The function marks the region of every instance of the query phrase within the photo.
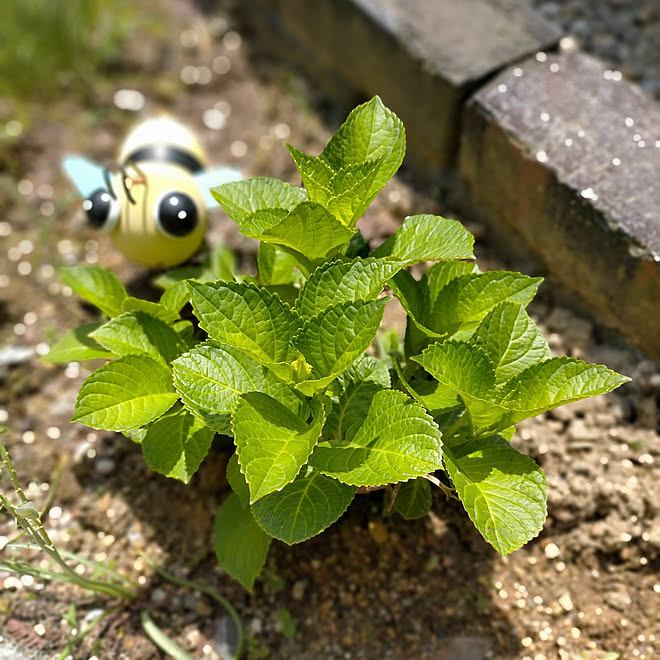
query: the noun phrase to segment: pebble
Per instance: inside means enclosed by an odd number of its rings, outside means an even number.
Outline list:
[[[547,558],[552,559],[559,557],[560,553],[560,549],[556,544],[551,542],[546,545],[544,549],[544,552]]]
[[[300,580],[295,582],[292,588],[291,593],[292,598],[296,600],[302,600],[304,596],[305,590],[307,586],[307,580]]]
[[[115,471],[116,468],[116,464],[114,460],[109,458],[99,458],[94,465],[96,472],[102,475],[108,475]]]
[[[559,597],[558,602],[564,611],[569,612],[574,609],[574,605],[572,600],[569,594],[565,593]]]
[[[152,602],[157,603],[161,603],[165,601],[167,597],[165,590],[161,588],[155,588],[151,593],[150,597]]]
[[[596,428],[590,427],[585,424],[584,420],[577,418],[572,421],[568,429],[568,438],[569,442],[585,442],[598,440],[604,434],[601,430]]]
[[[610,592],[605,597],[605,602],[612,608],[625,613],[632,603],[630,596],[625,592]]]

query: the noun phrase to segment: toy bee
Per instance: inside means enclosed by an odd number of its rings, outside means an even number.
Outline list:
[[[169,117],[145,120],[129,133],[120,151],[119,164],[113,167],[104,167],[78,155],[64,157],[63,168],[83,198],[83,207],[91,224],[109,234],[114,246],[130,259],[153,268],[167,268],[183,262],[198,250],[204,238],[206,226],[206,209],[218,205],[209,192],[210,187],[242,178],[240,172],[231,166],[205,169],[206,161],[202,147],[195,135],[186,127]]]

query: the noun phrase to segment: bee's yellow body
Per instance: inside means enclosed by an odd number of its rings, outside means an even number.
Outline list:
[[[215,203],[207,190],[212,186],[240,178],[239,171],[227,167],[205,170],[206,160],[201,144],[190,130],[175,120],[163,118],[148,120],[137,126],[127,137],[120,150],[119,165],[111,172],[78,156],[66,157],[63,166],[85,199],[83,205],[91,222],[108,233],[114,245],[128,258],[153,268],[170,267],[186,260],[201,246],[206,228],[206,208]]]

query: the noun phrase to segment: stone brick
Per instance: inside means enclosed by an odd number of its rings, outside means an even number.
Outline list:
[[[320,87],[332,96],[333,103],[351,107],[358,101],[376,94],[403,119],[408,135],[408,163],[428,180],[455,163],[458,140],[458,119],[462,102],[477,85],[500,68],[557,40],[558,33],[527,7],[513,0],[324,0],[243,0],[246,18],[256,27],[262,40],[306,70]]]
[[[504,71],[477,92],[465,107],[460,155],[460,173],[481,216],[497,232],[506,234],[509,245],[522,242],[568,290],[579,296],[599,318],[655,358],[660,358],[660,106],[627,81],[618,79],[594,58],[576,52],[529,59]]]

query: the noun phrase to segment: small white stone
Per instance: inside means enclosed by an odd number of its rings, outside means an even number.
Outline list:
[[[547,558],[552,559],[559,557],[560,553],[560,549],[556,544],[551,542],[546,545],[544,549],[544,552]]]
[[[574,610],[574,605],[570,596],[567,592],[559,597],[558,602],[562,608],[567,612]]]

